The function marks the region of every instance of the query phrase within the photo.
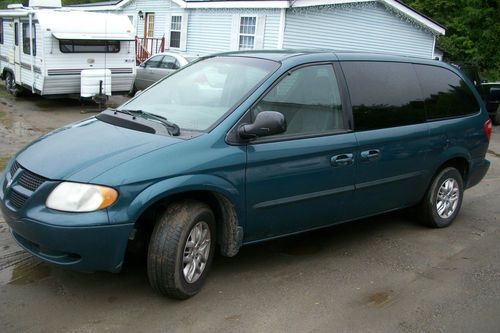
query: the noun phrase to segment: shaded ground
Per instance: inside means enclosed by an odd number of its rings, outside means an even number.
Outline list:
[[[385,215],[315,232],[244,248],[235,258],[216,257],[213,269],[205,287],[198,296],[183,302],[163,298],[150,291],[144,264],[127,265],[121,274],[96,273],[88,274],[68,271],[41,263],[24,252],[15,244],[0,216],[0,332],[32,331],[37,332],[165,331],[172,332],[270,332],[282,331],[359,332],[500,332],[500,127],[495,127],[489,155],[492,166],[486,178],[479,186],[467,191],[460,216],[452,227],[440,230],[427,229],[415,223],[411,217],[403,213]],[[84,117],[79,111],[88,107],[72,101],[49,101],[36,97],[15,100],[0,94],[0,156],[10,156],[28,142],[51,129]]]

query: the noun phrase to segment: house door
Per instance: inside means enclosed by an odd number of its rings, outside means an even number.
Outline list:
[[[21,30],[20,21],[17,17],[15,20],[14,18],[14,47],[13,45],[14,51],[14,73],[16,82],[20,83],[21,81],[21,49],[20,45],[21,41],[20,30]]]
[[[145,21],[144,34],[144,45],[150,55],[154,54],[153,49],[153,42],[154,32],[155,18],[155,14],[153,13],[146,13]]]

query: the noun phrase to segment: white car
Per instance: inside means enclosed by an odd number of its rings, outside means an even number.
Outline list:
[[[134,84],[133,92],[144,89],[163,78],[171,74],[171,73],[193,61],[198,58],[195,56],[190,56],[172,52],[163,52],[152,56],[139,65],[137,68],[136,76]]]

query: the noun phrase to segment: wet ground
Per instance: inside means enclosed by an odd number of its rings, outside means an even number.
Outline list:
[[[440,230],[421,228],[407,212],[385,215],[315,232],[244,248],[235,258],[216,257],[211,274],[202,292],[194,298],[181,302],[158,296],[149,288],[144,264],[127,264],[121,274],[96,273],[87,274],[63,270],[40,262],[24,252],[14,243],[6,225],[0,217],[0,332],[94,332],[109,331],[132,332],[142,331],[161,332],[360,332],[500,332],[500,127],[495,127],[488,157],[493,165],[481,184],[467,191],[460,215],[452,227]],[[67,123],[93,115],[80,113],[94,107],[70,100],[54,101],[31,96],[15,99],[1,92],[0,97],[0,165],[27,143],[44,133]]]

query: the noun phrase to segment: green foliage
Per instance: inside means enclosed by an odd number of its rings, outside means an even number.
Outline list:
[[[444,50],[446,59],[451,62],[472,64],[478,66],[487,80],[500,80],[500,0],[404,0],[407,4],[445,26],[447,30],[446,36],[438,38],[438,47]]]

